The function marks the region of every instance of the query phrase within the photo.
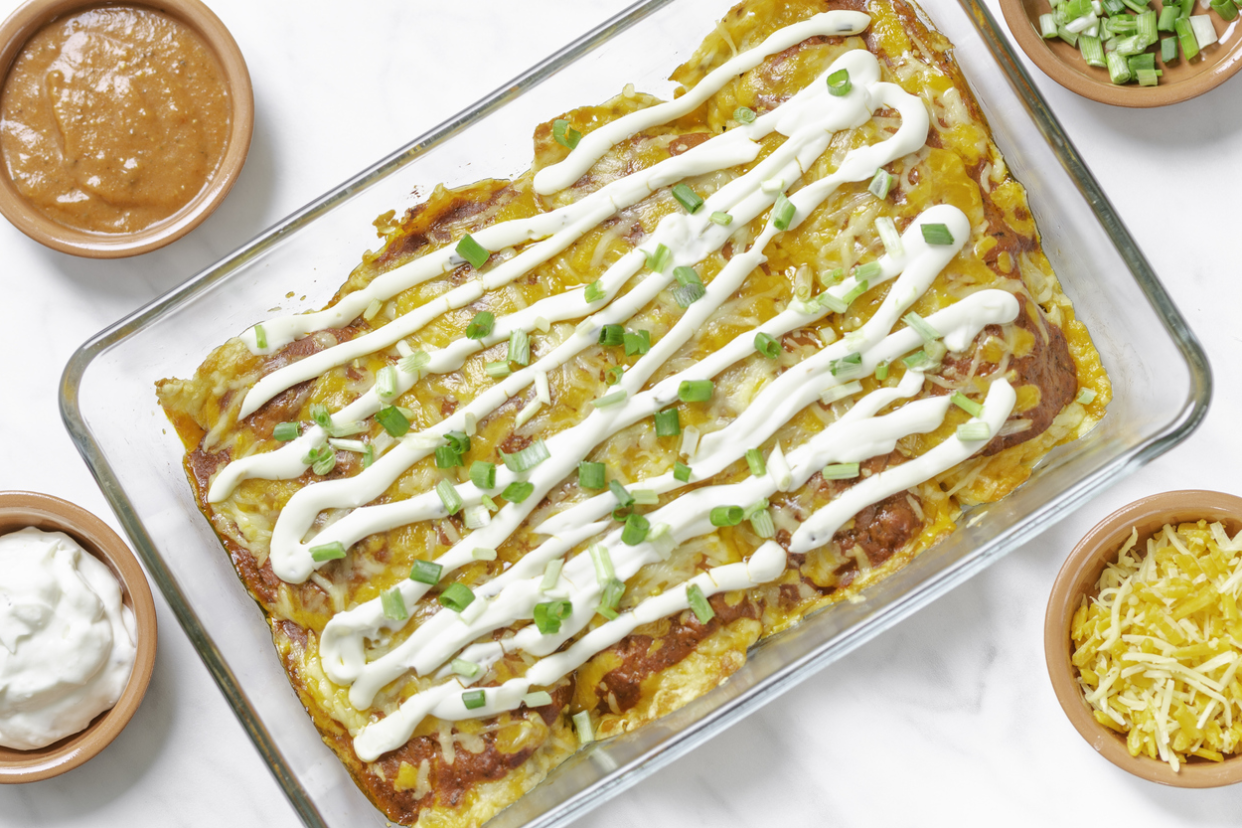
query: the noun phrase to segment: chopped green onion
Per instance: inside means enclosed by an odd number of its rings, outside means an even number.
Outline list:
[[[609,368],[604,371],[604,380],[607,386],[612,386],[618,384],[622,379],[624,372],[624,367],[617,365]]]
[[[1116,51],[1112,51],[1107,54],[1106,61],[1112,83],[1119,85],[1126,83],[1133,78],[1126,57]]]
[[[781,351],[781,346],[779,342],[767,333],[761,331],[756,334],[754,341],[754,346],[756,351],[769,359],[777,359]]]
[[[618,616],[616,609],[626,590],[624,582],[614,578],[607,582],[602,588],[600,603],[596,611],[610,620],[615,620]]]
[[[324,476],[332,471],[336,463],[336,453],[328,446],[311,449],[303,459],[303,463],[310,464],[315,475]]]
[[[903,321],[911,328],[917,332],[924,343],[930,343],[940,339],[942,335],[916,312],[910,311],[903,317]]]
[[[772,539],[775,535],[775,528],[773,519],[769,510],[765,508],[757,511],[749,517],[752,529],[756,535],[763,539]]]
[[[689,607],[697,618],[700,624],[707,624],[714,618],[715,614],[699,585],[691,583],[686,588],[686,594]]]
[[[408,611],[403,597],[398,589],[394,588],[385,591],[381,593],[381,602],[383,614],[387,619],[398,621],[402,621],[408,619]]]
[[[475,461],[471,464],[469,475],[472,483],[479,489],[491,489],[495,487],[496,471],[495,464],[483,461]]]
[[[674,408],[670,408],[655,413],[654,418],[655,431],[657,436],[662,437],[679,436],[681,432],[679,413],[678,409]]]
[[[557,558],[549,561],[546,565],[540,585],[540,590],[546,592],[554,589],[559,581],[560,576],[564,563],[563,559]]]
[[[291,441],[300,436],[301,431],[299,423],[289,422],[284,422],[276,425],[273,430],[272,435],[274,439],[284,442]]]
[[[471,447],[471,437],[464,432],[458,431],[450,431],[444,435],[447,443],[453,450],[459,453],[465,453],[470,451]]]
[[[494,512],[499,511],[500,508],[490,496],[485,494],[480,497],[481,502],[489,511]]]
[[[598,543],[593,543],[587,548],[595,569],[597,580],[601,586],[615,577],[615,569],[607,548]]]
[[[434,585],[439,582],[443,572],[443,565],[434,562],[422,559],[416,559],[409,574],[409,579],[421,583],[429,585]]]
[[[534,708],[546,706],[552,704],[553,700],[550,694],[545,691],[536,691],[523,695],[522,702],[527,708]]]
[[[363,312],[362,317],[368,322],[372,320],[382,308],[384,304],[377,298],[371,301]]]
[[[673,291],[673,296],[679,307],[684,309],[689,307],[697,301],[705,296],[706,290],[704,286],[700,283],[690,283],[692,284],[677,287]]]
[[[521,473],[531,470],[552,456],[542,440],[536,440],[525,448],[517,452],[510,454],[500,451],[501,458],[507,468],[516,473]]]
[[[673,474],[675,479],[683,483],[689,482],[692,472],[691,467],[680,462],[675,462]]]
[[[918,371],[926,371],[934,368],[939,362],[932,358],[926,350],[922,349],[902,359],[908,369]]]
[[[634,489],[631,493],[634,499],[635,505],[656,505],[659,501],[659,496],[654,490],[648,489]]]
[[[429,367],[430,363],[430,356],[426,351],[419,350],[411,353],[401,358],[398,362],[398,367],[403,373],[412,374],[417,374]]]
[[[815,297],[812,302],[807,304],[809,308],[812,303],[815,306],[809,312],[816,312],[821,308],[825,307],[835,313],[841,314],[846,312],[849,306],[848,303],[830,293],[824,292]]]
[[[466,678],[475,678],[483,672],[482,666],[474,662],[459,658],[454,658],[451,663],[450,668],[453,673],[460,675]]]
[[[860,468],[859,463],[840,463],[826,465],[821,471],[821,475],[824,480],[837,480],[857,478],[860,474]]]
[[[436,485],[435,490],[448,514],[452,515],[459,511],[463,505],[462,499],[452,484],[447,479],[441,479]]]
[[[313,561],[318,562],[324,562],[333,560],[346,558],[346,550],[344,546],[341,542],[333,542],[328,544],[313,546],[309,550]]]
[[[578,739],[580,745],[585,745],[595,741],[589,710],[583,710],[578,713],[573,715],[572,719]]]
[[[458,467],[463,465],[462,456],[450,446],[440,446],[435,448],[435,464],[438,469],[446,469]]]
[[[1058,28],[1053,15],[1048,13],[1039,15],[1039,25],[1041,37],[1047,39],[1056,37],[1058,33]]]
[[[841,97],[849,94],[852,88],[850,77],[848,70],[842,69],[828,75],[827,80],[827,84],[830,94],[836,97]]]
[[[662,273],[669,263],[671,256],[671,252],[667,246],[662,243],[658,243],[654,251],[646,254],[646,260],[648,268],[657,273]]]
[[[1180,10],[1177,3],[1171,2],[1164,5],[1158,17],[1157,30],[1165,32],[1175,32],[1175,27],[1174,22],[1179,15]]]
[[[533,493],[535,488],[534,484],[524,481],[515,481],[508,484],[501,494],[505,499],[513,503],[522,503]]]
[[[525,366],[529,364],[530,358],[530,342],[528,333],[521,329],[516,329],[511,333],[508,345],[507,359],[510,362]]]
[[[702,281],[698,274],[692,267],[686,266],[679,266],[674,269],[674,276],[680,286],[685,286],[695,284],[702,285]]]
[[[955,242],[953,235],[946,225],[942,223],[929,223],[920,225],[923,238],[928,244],[942,246],[949,245],[953,245]]]
[[[1210,7],[1219,14],[1224,21],[1231,22],[1239,16],[1239,7],[1234,4],[1233,0],[1212,0]]]
[[[1217,42],[1218,38],[1210,15],[1195,15],[1188,18],[1196,42],[1200,51]]]
[[[589,303],[593,303],[605,298],[606,294],[599,280],[595,281],[587,285],[584,292],[584,298]]]
[[[719,527],[736,526],[743,520],[744,514],[744,510],[739,506],[722,506],[712,508],[709,514],[710,523],[714,526]]]
[[[974,421],[958,426],[956,434],[959,439],[965,441],[970,441],[985,440],[991,437],[991,432],[990,427],[986,422],[978,421]]]
[[[887,199],[894,181],[894,177],[884,169],[879,169],[870,184],[868,189],[873,195],[882,200]]]
[[[705,402],[711,399],[715,384],[710,380],[687,380],[680,383],[678,391],[678,397],[683,402]]]
[[[1127,60],[1132,73],[1136,75],[1141,71],[1155,71],[1155,53],[1144,53],[1138,55],[1132,56]]]
[[[841,385],[831,386],[821,393],[820,398],[824,405],[830,405],[838,401],[862,392],[863,388],[859,381],[852,381]]]
[[[1101,68],[1107,67],[1107,64],[1101,39],[1100,38],[1087,35],[1082,35],[1079,39],[1078,47],[1085,62],[1090,66]]]
[[[473,505],[465,507],[463,513],[465,526],[470,529],[482,529],[490,523],[491,519],[491,514],[485,505]]]
[[[1188,61],[1197,56],[1200,50],[1199,45],[1192,28],[1189,19],[1185,17],[1179,17],[1175,22],[1175,31],[1182,49],[1184,58]]]
[[[597,408],[604,408],[624,402],[628,395],[628,392],[624,390],[619,390],[610,393],[602,397],[592,400],[592,405]]]
[[[693,214],[703,207],[704,200],[687,185],[683,183],[678,183],[671,188],[671,194],[689,213]]]
[[[630,546],[636,546],[645,540],[650,528],[649,520],[638,513],[631,513],[626,518],[621,538],[622,542]]]
[[[489,362],[484,365],[484,370],[491,378],[498,379],[511,375],[512,371],[508,361],[497,361]]]
[[[624,327],[618,324],[608,324],[601,327],[598,339],[599,344],[606,347],[611,347],[623,344],[624,338]]]
[[[467,710],[475,710],[486,706],[486,694],[484,690],[470,690],[462,693],[461,697],[463,705]]]
[[[983,406],[979,403],[967,397],[959,391],[955,391],[951,398],[952,403],[973,417],[979,417],[983,410]]]
[[[898,258],[904,256],[904,244],[893,219],[887,216],[876,217],[875,227],[887,254],[891,257]]]
[[[858,371],[862,361],[861,353],[854,352],[843,358],[830,361],[829,365],[830,371],[834,377],[842,377],[851,376]]]
[[[481,311],[476,313],[466,328],[466,337],[475,340],[481,340],[489,336],[492,332],[494,326],[495,318],[494,314],[489,311]]]
[[[606,467],[604,463],[584,461],[579,464],[578,480],[580,488],[594,490],[599,490],[606,487]]]
[[[623,339],[625,352],[626,356],[643,355],[649,352],[651,344],[649,331],[645,330],[640,330],[636,332],[626,332]]]
[[[1161,60],[1166,65],[1177,61],[1179,55],[1177,37],[1166,37],[1161,39]]]
[[[438,597],[439,603],[452,611],[460,613],[474,601],[476,596],[468,586],[459,582],[453,582]]]
[[[256,346],[259,349],[266,349],[268,346],[268,342],[264,326],[261,324],[256,324],[254,327]]]
[[[788,229],[795,215],[796,209],[794,204],[782,193],[777,195],[773,211],[773,225],[779,230],[783,231]]]
[[[1076,399],[1078,403],[1085,405],[1092,403],[1097,398],[1097,393],[1093,389],[1083,388],[1078,395]]]
[[[714,223],[721,226],[727,226],[731,224],[733,220],[732,215],[726,212],[714,211],[710,216],[710,220]]]
[[[875,370],[875,376],[876,380],[882,382],[887,380],[889,372],[889,365],[888,361],[883,361],[878,364]]]
[[[761,477],[766,474],[766,465],[762,454],[759,449],[748,449],[745,456],[750,472],[755,477]]]
[[[614,479],[608,482],[608,486],[621,508],[627,508],[633,505],[634,499],[621,483]]]
[[[1148,46],[1157,42],[1158,38],[1158,17],[1155,11],[1150,9],[1141,13],[1137,17],[1137,35],[1145,41]]]
[[[475,270],[479,270],[489,259],[491,253],[474,239],[468,232],[459,242],[456,247],[456,253],[469,263]]]
[[[566,119],[558,119],[553,122],[553,136],[555,141],[568,149],[573,150],[577,146],[582,136],[580,132],[572,127]]]
[[[750,124],[754,122],[756,118],[756,113],[751,109],[742,105],[736,109],[733,116],[739,123],[746,124]]]
[[[545,635],[554,635],[560,631],[562,621],[570,617],[572,613],[572,603],[567,600],[555,600],[534,605],[533,619],[540,632]]]
[[[366,444],[361,461],[361,464],[364,469],[369,468],[374,463],[375,457],[375,447],[371,444]]]
[[[496,549],[479,547],[473,549],[471,555],[473,560],[482,561],[493,561],[497,559],[497,553]]]

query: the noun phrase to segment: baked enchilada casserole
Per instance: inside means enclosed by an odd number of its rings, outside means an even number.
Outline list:
[[[265,319],[210,353],[192,378],[160,381],[158,397],[185,445],[188,480],[244,584],[265,612],[282,666],[320,733],[373,803],[394,823],[461,826],[485,822],[587,742],[632,730],[713,689],[739,668],[754,643],[837,601],[848,600],[953,532],[965,506],[1003,498],[1053,447],[1079,437],[1103,416],[1111,391],[1095,350],[1044,256],[1022,186],[1011,177],[944,39],[913,5],[897,0],[746,0],[717,22],[693,56],[671,74],[679,94],[665,102],[627,86],[611,101],[555,115],[534,129],[534,167],[518,177],[435,191],[414,210],[376,220],[381,238],[323,311]]]

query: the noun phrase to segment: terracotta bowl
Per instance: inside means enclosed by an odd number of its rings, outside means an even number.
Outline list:
[[[158,10],[184,23],[196,32],[217,57],[232,99],[231,128],[227,148],[213,177],[198,195],[176,213],[151,227],[131,233],[93,233],[62,225],[37,210],[21,195],[8,175],[6,165],[0,162],[0,212],[23,233],[48,247],[65,253],[92,258],[117,258],[142,254],[169,244],[194,229],[211,214],[231,190],[245,162],[252,136],[254,113],[253,92],[247,67],[238,45],[220,19],[200,0],[127,0],[117,3],[102,3],[98,0],[29,0],[0,25],[0,89],[10,67],[28,40],[52,19],[90,7],[105,5],[145,6]]]
[[[1187,100],[1210,91],[1242,69],[1242,16],[1227,23],[1214,12],[1204,12],[1200,3],[1196,2],[1194,14],[1209,14],[1212,18],[1220,41],[1204,50],[1192,62],[1181,59],[1167,68],[1157,59],[1157,67],[1166,72],[1156,87],[1141,87],[1133,83],[1119,86],[1111,83],[1107,70],[1088,66],[1082,58],[1079,50],[1058,38],[1044,40],[1039,33],[1038,16],[1050,11],[1049,0],[1000,0],[1003,15],[1015,40],[1037,66],[1051,78],[1069,90],[1095,101],[1113,105],[1138,108],[1163,106]],[[1163,3],[1157,2],[1151,8],[1159,9]]]
[[[123,541],[100,519],[76,505],[49,495],[28,492],[0,491],[0,535],[31,526],[47,531],[61,531],[76,539],[83,548],[110,567],[122,585],[124,602],[133,611],[136,623],[137,655],[129,680],[116,706],[98,716],[82,731],[38,750],[22,751],[0,746],[0,783],[18,783],[36,781],[64,773],[86,762],[105,748],[123,729],[139,706],[150,680],[157,646],[157,623],[152,594],[138,560]]]
[[[1071,625],[1082,596],[1096,593],[1096,584],[1107,563],[1115,562],[1120,548],[1136,526],[1142,548],[1146,538],[1166,524],[1197,521],[1222,522],[1231,536],[1242,529],[1242,498],[1213,491],[1189,490],[1152,495],[1130,504],[1108,516],[1087,533],[1070,554],[1056,578],[1046,612],[1044,636],[1046,662],[1054,692],[1071,723],[1093,748],[1115,765],[1146,780],[1172,786],[1192,788],[1216,787],[1242,782],[1242,753],[1218,763],[1193,757],[1175,773],[1166,763],[1145,756],[1131,757],[1123,736],[1097,723],[1077,681],[1077,671],[1071,663]]]

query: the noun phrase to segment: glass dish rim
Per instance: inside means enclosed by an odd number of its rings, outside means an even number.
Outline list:
[[[70,358],[60,379],[59,404],[64,425],[147,569],[232,709],[301,820],[310,828],[327,828],[315,804],[281,756],[279,748],[224,657],[176,583],[86,423],[78,404],[78,388],[91,361],[156,319],[197,296],[350,197],[446,141],[638,22],[677,0],[639,0],[590,31],[561,48],[484,97],[292,213],[218,261],[87,340]],[[1081,505],[1089,496],[1164,453],[1190,435],[1205,417],[1212,394],[1212,373],[1203,349],[1006,38],[984,0],[957,0],[1051,149],[1073,181],[1186,362],[1190,391],[1178,414],[1162,430],[1118,456],[993,540],[992,550],[910,591],[886,611],[887,628],[963,581]],[[791,662],[633,762],[628,772],[583,790],[530,824],[576,817],[701,744],[725,726],[735,722],[792,687],[794,674],[807,675],[881,631],[863,624],[801,658]]]

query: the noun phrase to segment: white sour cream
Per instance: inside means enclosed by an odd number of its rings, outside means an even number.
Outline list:
[[[128,681],[136,657],[135,622],[132,611],[123,605],[121,586],[110,570],[65,533],[44,531],[31,527],[0,537],[0,745],[19,750],[38,749],[84,729],[96,716],[115,705]]]

